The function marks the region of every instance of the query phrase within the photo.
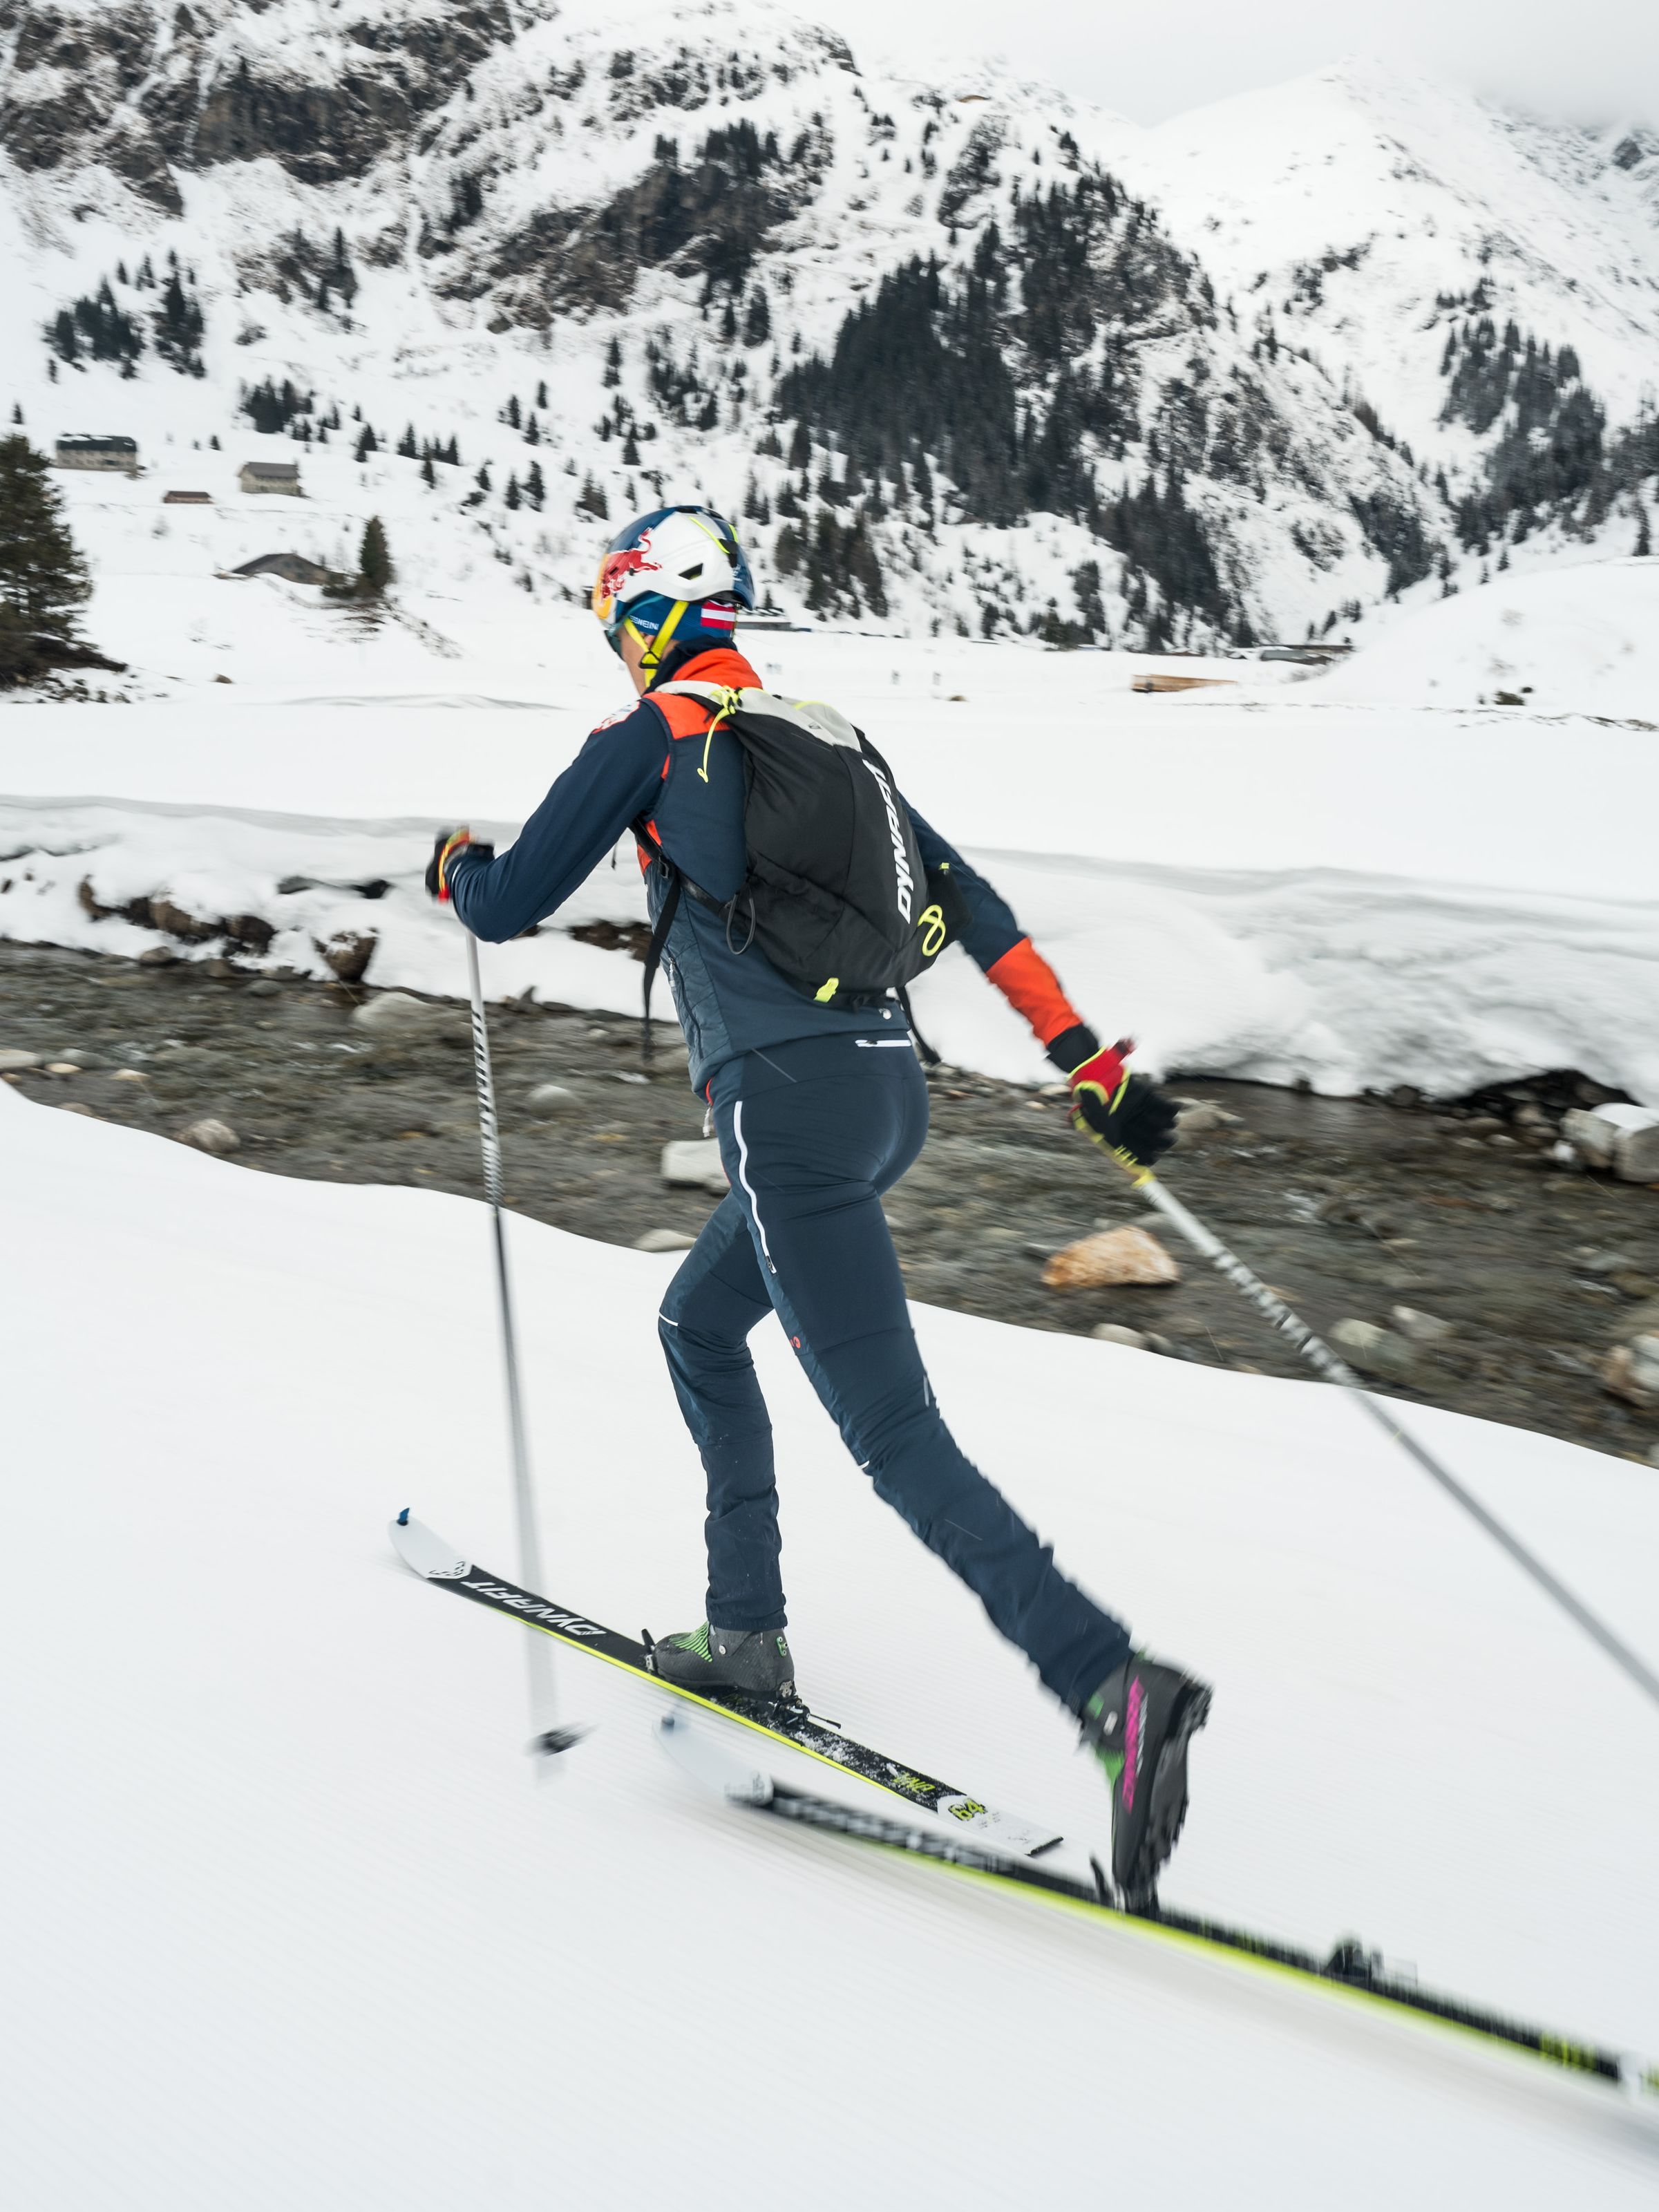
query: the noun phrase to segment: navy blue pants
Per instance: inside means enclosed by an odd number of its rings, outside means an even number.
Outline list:
[[[678,1396],[708,1476],[708,1620],[719,1626],[750,1631],[786,1626],[771,1428],[746,1341],[763,1317],[775,1311],[820,1397],[874,1488],[979,1597],[994,1626],[1030,1656],[1046,1686],[1076,1711],[1129,1654],[1127,1631],[1055,1570],[1051,1553],[963,1453],[939,1416],[910,1326],[902,1278],[879,1199],[914,1162],[927,1133],[927,1083],[908,1040],[841,1036],[776,1046],[726,1063],[712,1079],[714,1115],[732,1191],[715,1210],[674,1279],[660,1313],[660,1332]]]

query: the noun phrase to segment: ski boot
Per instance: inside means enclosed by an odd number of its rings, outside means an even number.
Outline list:
[[[1083,1735],[1108,1777],[1112,1794],[1114,1885],[1130,1910],[1155,1905],[1157,1878],[1179,1838],[1187,1808],[1187,1755],[1189,1738],[1208,1718],[1211,1688],[1171,1667],[1134,1652],[1089,1698],[1080,1717]]]
[[[706,1623],[693,1631],[671,1635],[655,1643],[652,1655],[653,1668],[665,1680],[685,1689],[730,1693],[775,1702],[794,1697],[793,1665],[787,1638],[781,1631],[744,1632],[716,1628]]]

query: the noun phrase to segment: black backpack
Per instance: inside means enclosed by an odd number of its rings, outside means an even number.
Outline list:
[[[821,702],[790,702],[758,690],[672,682],[658,689],[694,697],[715,709],[710,726],[728,729],[744,748],[747,879],[731,901],[716,901],[675,869],[649,837],[645,841],[672,878],[651,939],[645,967],[646,1048],[649,1051],[649,1000],[654,975],[683,890],[723,912],[728,945],[739,953],[753,946],[805,997],[826,1006],[857,1008],[895,991],[909,1013],[904,988],[929,966],[965,922],[965,908],[945,866],[927,872],[903,800],[885,761],[836,709]]]

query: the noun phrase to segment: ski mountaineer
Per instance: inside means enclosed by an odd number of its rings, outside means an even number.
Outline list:
[[[1188,1740],[1208,1712],[1207,1686],[1133,1649],[1127,1629],[1055,1569],[1052,1553],[958,1447],[937,1407],[915,1338],[880,1199],[918,1157],[928,1125],[927,1091],[900,994],[848,994],[787,976],[757,944],[754,750],[730,723],[760,714],[781,740],[829,763],[862,804],[879,784],[878,854],[908,915],[916,848],[931,885],[949,875],[962,945],[1032,1029],[1070,1087],[1076,1125],[1131,1169],[1152,1163],[1171,1143],[1175,1109],[1148,1079],[1126,1073],[1127,1046],[1102,1046],[997,893],[892,789],[884,763],[832,708],[770,698],[733,641],[738,610],[754,605],[750,569],[730,524],[708,508],[676,506],[642,515],[618,534],[603,556],[591,603],[640,698],[599,725],[504,854],[459,829],[438,836],[426,884],[481,939],[506,941],[556,911],[631,826],[638,843],[654,936],[688,1046],[691,1083],[710,1109],[730,1186],[676,1275],[659,1312],[659,1334],[678,1398],[708,1478],[706,1622],[655,1644],[656,1669],[678,1685],[769,1700],[793,1695],[770,1426],[746,1340],[771,1311],[874,1489],[978,1596],[994,1626],[1029,1657],[1046,1686],[1077,1718],[1111,1786],[1115,1886],[1129,1899],[1148,1897],[1185,1816]],[[788,890],[767,910],[791,923]],[[867,786],[846,760],[872,768]]]

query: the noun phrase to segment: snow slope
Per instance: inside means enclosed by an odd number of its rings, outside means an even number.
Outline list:
[[[1467,432],[1439,420],[1446,389],[1437,365],[1446,331],[1470,311],[1464,302],[1479,280],[1499,327],[1507,317],[1553,346],[1571,343],[1615,420],[1628,419],[1651,390],[1653,352],[1659,341],[1659,229],[1638,179],[1589,133],[1499,111],[1437,82],[1358,58],[1186,112],[1126,141],[1119,157],[1125,174],[1162,208],[1176,235],[1200,253],[1237,307],[1276,316],[1282,343],[1310,345],[1331,377],[1376,407],[1385,426],[1433,459],[1466,463],[1473,448]]]
[[[1350,663],[1320,680],[1317,696],[1323,702],[1449,708],[1493,703],[1496,692],[1505,690],[1534,714],[1638,720],[1659,732],[1659,561],[1650,557],[1558,567],[1497,577],[1485,588],[1380,617],[1374,636]],[[1650,734],[1648,756],[1659,751]]]
[[[9,1351],[4,1850],[14,1901],[0,2054],[9,2202],[29,2212],[181,2212],[519,2202],[532,2186],[603,2205],[769,2195],[804,2208],[878,2202],[1238,2206],[1382,2208],[1650,2203],[1659,2136],[1595,2087],[1322,2000],[744,1820],[692,1794],[648,1741],[653,1695],[574,1656],[560,1662],[563,1711],[596,1729],[539,1789],[526,1770],[519,1632],[416,1582],[391,1557],[383,1523],[404,1502],[489,1565],[513,1565],[483,1210],[448,1197],[270,1179],[0,1092],[0,1338]],[[1654,1714],[1352,1408],[1319,1387],[1238,1377],[922,1310],[917,1325],[952,1421],[1085,1580],[1218,1684],[1170,1898],[1319,1942],[1353,1929],[1432,1982],[1619,2045],[1659,2041],[1659,1949],[1646,1898],[1659,1796]],[[814,1698],[873,1741],[1068,1828],[1072,1856],[1105,1835],[1100,1787],[1015,1657],[862,1485],[769,1329],[757,1345],[782,1449],[793,1641]],[[666,1262],[513,1224],[553,1594],[627,1626],[689,1619],[699,1592],[700,1481],[650,1340]],[[1635,1641],[1650,1644],[1659,1498],[1639,1468],[1542,1438],[1415,1410],[1430,1441]],[[1070,1446],[1106,1409],[1114,1449],[1081,1468]]]

